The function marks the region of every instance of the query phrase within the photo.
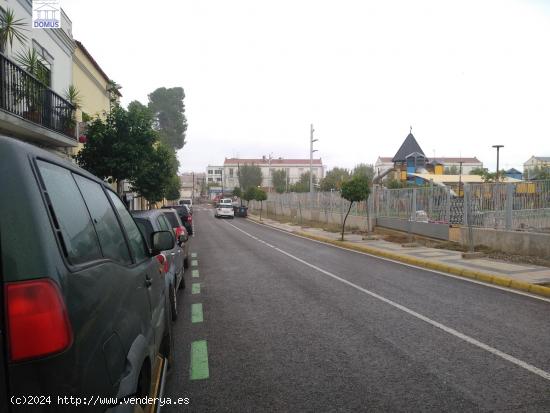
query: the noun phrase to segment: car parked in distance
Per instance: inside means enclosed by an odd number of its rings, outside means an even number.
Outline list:
[[[175,206],[163,206],[162,209],[172,209],[176,210],[179,216],[181,221],[185,227],[189,236],[193,235],[192,215],[190,213],[187,207],[183,205],[179,205]]]
[[[172,209],[162,209],[163,212],[170,223],[175,234],[176,238],[180,244],[180,246],[183,250],[183,264],[185,270],[189,267],[189,240],[187,231],[180,218],[176,210]],[[183,243],[182,240],[181,235],[185,235]]]
[[[184,289],[185,283],[183,278],[184,270],[184,264],[183,266],[184,254],[183,250],[178,244],[187,242],[187,236],[184,234],[180,234],[180,238],[176,244],[170,250],[162,251],[157,257],[165,276],[166,287],[169,293],[171,317],[172,321],[176,320],[178,315],[177,300],[177,292],[180,287]],[[133,211],[132,215],[145,239],[150,239],[153,233],[159,231],[173,231],[172,226],[162,210],[158,209],[157,210],[137,211]]]
[[[216,205],[215,212],[215,216],[216,218],[225,217],[234,218],[234,209],[232,204],[222,203],[220,203]]]
[[[2,311],[0,315],[0,411],[31,411],[30,406],[8,404],[12,397],[44,396],[56,401],[58,396],[88,397],[93,394],[102,397],[150,396],[160,385],[154,371],[165,372],[172,361],[173,346],[169,299],[156,256],[163,250],[171,250],[176,242],[172,230],[152,231],[149,241],[150,248],[124,204],[106,183],[70,162],[35,146],[10,138],[0,136],[0,299]],[[50,405],[34,406],[36,410],[56,412],[61,408],[55,402]],[[116,405],[110,411],[128,411],[132,405]],[[88,406],[89,411],[105,411],[106,405]]]

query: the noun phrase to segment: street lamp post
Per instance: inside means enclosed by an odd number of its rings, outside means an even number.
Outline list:
[[[496,173],[496,182],[500,181],[499,180],[499,152],[500,148],[504,147],[504,145],[493,145],[492,147],[497,149],[497,156]]]

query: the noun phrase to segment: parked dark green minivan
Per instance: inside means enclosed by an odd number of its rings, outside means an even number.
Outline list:
[[[117,195],[100,179],[46,151],[14,139],[0,136],[0,282],[3,287],[0,291],[2,314],[0,321],[0,411],[68,411],[81,410],[83,406],[60,405],[58,396],[71,396],[83,398],[100,397],[149,396],[153,382],[153,372],[168,365],[171,357],[172,345],[168,298],[158,261],[153,257],[161,251],[173,248],[175,241],[172,231],[161,231],[153,234],[149,250],[136,224]],[[50,397],[50,403],[45,399],[33,399],[45,404],[28,404],[28,396]],[[134,405],[111,406],[114,411],[133,411]],[[104,412],[109,406],[97,403],[87,409]]]

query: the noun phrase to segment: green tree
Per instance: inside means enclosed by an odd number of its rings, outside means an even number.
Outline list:
[[[452,167],[448,167],[444,168],[444,174],[447,175],[458,175],[460,172],[460,168],[455,165],[450,166]]]
[[[342,185],[341,194],[342,198],[347,199],[350,203],[349,207],[342,224],[341,241],[345,240],[344,239],[344,230],[346,221],[351,209],[354,202],[366,201],[370,193],[369,180],[364,176],[355,176],[350,180],[346,182]]]
[[[239,180],[240,187],[246,192],[251,187],[255,188],[261,185],[263,179],[261,169],[259,166],[252,164],[246,164],[239,167],[237,175]]]
[[[163,143],[159,142],[154,145],[153,150],[141,159],[140,166],[134,175],[130,180],[132,186],[132,190],[137,192],[148,200],[150,204],[158,202],[165,198],[173,176],[177,173],[178,165],[174,150]],[[179,191],[179,182],[178,184],[178,193]]]
[[[473,168],[469,173],[469,175],[476,175],[483,176],[488,173],[488,169],[486,168],[476,167],[478,168]]]
[[[242,194],[242,192],[240,188],[241,187],[234,187],[233,192],[232,190],[232,195],[236,197],[241,198]]]
[[[185,94],[183,88],[179,87],[168,88],[162,87],[157,89],[148,95],[149,101],[148,106],[155,118],[155,129],[159,131],[161,141],[171,147],[175,150],[180,149],[185,145],[185,141],[187,126],[187,120],[185,114],[185,107],[184,102]]]
[[[387,182],[387,188],[390,189],[397,189],[406,187],[406,183],[405,185],[401,182],[400,181],[395,179],[392,179]]]
[[[326,173],[325,177],[320,182],[320,187],[321,191],[340,190],[342,183],[350,179],[351,175],[349,170],[345,168],[335,167]]]
[[[118,193],[122,196],[122,189],[121,182],[126,179],[131,180],[135,178],[142,167],[142,161],[148,159],[153,151],[153,145],[157,140],[157,134],[152,127],[152,119],[148,111],[143,110],[144,106],[136,102],[131,102],[128,111],[118,105],[114,106],[104,121],[98,117],[88,125],[87,141],[82,149],[75,157],[78,164],[100,178],[107,179],[111,182],[116,181],[118,185]]]
[[[372,182],[375,173],[374,170],[374,166],[369,164],[361,163],[354,167],[352,174],[353,177],[362,177],[366,178],[368,182]]]
[[[242,198],[247,201],[247,205],[248,205],[250,201],[255,199],[256,195],[257,188],[252,186],[245,190],[245,191],[243,194]]]
[[[261,206],[260,211],[260,220],[261,222],[261,218],[263,206],[263,201],[267,200],[267,196],[266,192],[259,188],[255,188],[254,200],[259,201],[260,201]]]
[[[166,190],[166,193],[165,198],[168,200],[178,200],[180,197],[180,179],[178,175],[173,175],[168,182]]]
[[[280,169],[272,171],[272,176],[273,188],[274,186],[276,192],[279,193],[284,193],[286,190],[288,186],[288,179],[286,171],[283,169]]]
[[[299,181],[292,185],[291,187],[291,191],[301,193],[310,191],[309,179],[310,175],[309,170],[308,172],[302,173],[300,176]],[[315,175],[313,177],[313,182],[314,186],[317,182],[317,179]]]

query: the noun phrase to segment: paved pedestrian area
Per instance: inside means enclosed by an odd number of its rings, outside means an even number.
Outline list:
[[[346,234],[344,240],[384,252],[389,252],[405,256],[412,257],[457,268],[488,272],[492,274],[532,284],[550,285],[550,268],[527,264],[512,263],[485,258],[463,259],[461,252],[420,246],[416,247],[404,247],[399,244],[378,239],[372,240],[363,240],[361,235],[353,234]],[[316,228],[302,227],[288,223],[280,223],[273,220],[262,218],[262,223],[285,231],[306,233],[318,237],[322,237],[334,240],[340,239],[340,234],[326,231]],[[251,219],[258,221],[258,216],[251,215]]]

